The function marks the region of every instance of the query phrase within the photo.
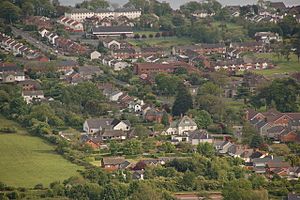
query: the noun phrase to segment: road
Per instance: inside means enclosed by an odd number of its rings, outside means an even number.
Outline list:
[[[18,29],[14,27],[10,27],[12,28],[12,32],[15,37],[20,35],[24,39],[33,46],[39,49],[41,52],[49,54],[47,53],[50,53],[56,55],[58,58],[66,60],[77,60],[77,58],[75,57],[68,57],[60,53],[56,53],[55,51],[56,51],[55,49],[43,43],[35,38],[34,38],[28,33],[22,30]]]

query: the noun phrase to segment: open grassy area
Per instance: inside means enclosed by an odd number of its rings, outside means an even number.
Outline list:
[[[0,134],[0,181],[10,186],[23,187],[32,187],[41,182],[45,186],[49,186],[49,183],[56,181],[62,181],[72,176],[79,176],[77,170],[84,169],[81,167],[73,164],[66,160],[61,156],[55,153],[54,146],[48,144],[40,138],[31,136],[23,129],[15,123],[0,116],[0,126],[7,127],[7,125],[11,125],[16,128],[18,133],[8,134]]]
[[[153,46],[165,48],[169,48],[173,46],[176,46],[189,45],[193,44],[193,40],[190,38],[184,38],[172,37],[168,37],[164,38],[163,37],[159,38],[137,39],[132,39],[128,40],[129,43],[135,46],[142,47]]]
[[[289,61],[287,61],[283,58],[278,58],[275,54],[271,53],[258,53],[260,54],[255,54],[256,57],[263,58],[267,58],[273,61],[277,66],[273,69],[262,70],[260,71],[256,70],[255,73],[261,74],[263,75],[270,76],[278,74],[288,74],[296,72],[300,72],[300,64],[298,61],[296,56],[295,55],[291,55],[291,60]]]

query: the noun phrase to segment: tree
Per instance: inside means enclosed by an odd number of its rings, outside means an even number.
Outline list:
[[[177,116],[184,115],[187,111],[193,107],[193,102],[192,97],[190,93],[186,87],[185,85],[181,84],[178,87],[178,89],[175,101],[172,108],[172,112],[174,116]]]
[[[137,125],[134,130],[135,132],[135,136],[136,136],[140,139],[144,139],[148,137],[148,129],[142,125]]]
[[[286,42],[284,42],[281,49],[281,52],[280,52],[283,57],[286,57],[284,58],[288,61],[290,60],[290,56],[292,47],[292,45]]]
[[[206,111],[204,110],[200,110],[202,111],[198,111],[195,117],[195,121],[197,124],[198,128],[203,128],[207,129],[208,126],[212,124],[213,121],[210,114]]]
[[[262,136],[258,135],[253,135],[251,140],[250,143],[250,147],[253,148],[257,148],[261,147],[262,143],[263,145],[263,140]]]
[[[259,90],[255,96],[254,95],[251,101],[251,104],[257,108],[260,108],[265,103],[269,108],[275,105],[276,109],[281,112],[297,112],[298,110],[297,98],[300,93],[300,88],[299,84],[293,79],[290,78],[286,79],[277,79],[273,80],[271,84]]]
[[[167,153],[173,153],[174,152],[176,148],[175,147],[172,143],[168,142],[164,142],[166,143],[163,143],[161,147],[162,151],[166,152]]]
[[[80,66],[84,66],[85,62],[85,61],[84,57],[80,56],[79,56],[77,60],[77,61],[79,65]]]
[[[222,194],[224,198],[224,200],[237,200],[246,199],[246,196],[250,195],[251,189],[252,191],[252,186],[250,181],[243,179],[238,179],[227,183],[224,188],[222,192]]]
[[[157,85],[157,87],[159,94],[166,95],[174,95],[176,92],[177,87],[179,83],[179,78],[173,75],[165,74],[160,73],[155,76],[155,82]]]
[[[300,61],[300,34],[298,34],[298,36],[294,38],[292,44],[294,49],[295,49],[294,53],[297,57],[299,63]]]
[[[134,37],[132,38],[136,39],[140,39],[140,35],[138,34],[134,34]]]
[[[135,155],[140,154],[142,150],[142,146],[140,141],[135,139],[130,139],[132,140],[128,140],[124,143],[123,148],[123,153],[126,155]]]
[[[234,97],[237,99],[244,99],[244,103],[246,104],[251,95],[250,88],[242,85],[240,86],[238,86],[237,91],[237,95]]]
[[[116,141],[112,140],[109,144],[109,149],[111,153],[111,155],[117,155],[117,154],[121,149],[121,145]]]
[[[11,23],[19,19],[21,10],[19,10],[21,9],[8,1],[5,1],[1,3],[0,10],[0,17],[5,19],[7,22]]]
[[[210,157],[214,156],[216,152],[215,153],[215,149],[213,145],[209,143],[205,142],[206,143],[199,143],[197,147],[197,152],[202,155],[208,157]]]
[[[253,174],[254,175],[250,176],[249,180],[251,181],[253,189],[260,189],[264,188],[265,185],[266,187],[267,181],[265,177],[261,175]]]
[[[175,15],[172,17],[172,23],[176,26],[178,27],[183,25],[185,22],[184,17],[183,19],[182,15],[177,15],[179,14]]]
[[[168,126],[169,124],[169,116],[167,112],[163,112],[162,120],[162,124],[165,126]]]
[[[198,95],[208,95],[208,94],[216,96],[220,96],[222,91],[219,86],[215,84],[212,82],[208,82],[206,83],[205,83],[200,87],[198,91]]]
[[[164,199],[162,194],[158,189],[154,187],[150,184],[145,183],[141,182],[140,181],[136,189],[133,190],[133,192],[129,198],[129,200],[142,200],[140,199],[147,200],[159,200]]]

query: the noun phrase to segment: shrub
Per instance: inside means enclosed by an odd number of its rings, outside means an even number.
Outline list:
[[[12,127],[3,127],[5,128],[1,128],[0,131],[0,132],[5,133],[16,133],[17,132],[16,128]]]
[[[34,189],[43,189],[44,187],[42,186],[44,185],[40,183],[36,185],[35,184]]]

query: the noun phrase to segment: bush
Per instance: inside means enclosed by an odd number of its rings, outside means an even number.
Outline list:
[[[12,127],[3,127],[5,128],[1,128],[0,131],[0,132],[5,133],[16,133],[17,132],[16,128]]]
[[[40,183],[36,185],[35,184],[34,189],[43,189],[44,187],[42,186],[44,185]]]

